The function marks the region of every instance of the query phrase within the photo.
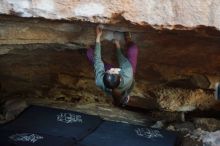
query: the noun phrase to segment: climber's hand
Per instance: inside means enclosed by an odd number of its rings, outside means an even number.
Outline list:
[[[101,37],[103,28],[103,25],[98,25],[96,28],[96,33],[98,37]]]
[[[120,44],[119,40],[114,39],[113,42],[118,50],[119,48],[120,50]]]

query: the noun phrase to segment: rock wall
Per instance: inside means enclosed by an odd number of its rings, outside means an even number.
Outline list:
[[[88,102],[105,102],[105,100],[111,98],[100,98],[105,96],[100,90],[95,87],[93,69],[86,58],[86,47],[94,45],[95,35],[95,25],[91,23],[76,22],[72,23],[64,21],[50,21],[39,19],[27,19],[14,17],[2,16],[0,18],[1,25],[0,46],[0,80],[2,87],[2,91],[7,95],[14,96],[19,95],[23,96],[50,97],[58,101],[77,102],[81,103]],[[211,107],[215,104],[213,91],[215,83],[220,80],[220,53],[219,32],[215,30],[207,28],[202,28],[195,30],[181,31],[162,30],[162,31],[151,29],[144,30],[140,27],[132,25],[126,27],[118,24],[119,25],[108,25],[112,30],[105,30],[102,40],[103,52],[103,57],[107,62],[115,63],[114,47],[111,41],[115,33],[119,36],[123,36],[124,33],[112,31],[119,29],[126,29],[132,32],[133,39],[139,47],[139,53],[136,77],[136,86],[132,94],[133,96],[147,98],[146,108],[153,109],[161,109],[171,111],[184,111],[193,110],[197,108],[206,109]],[[120,37],[122,43],[123,45],[123,37]]]
[[[123,32],[127,31],[131,32],[133,41],[139,46],[139,52],[136,79],[136,84],[131,96],[146,99],[145,109],[157,109],[169,111],[189,111],[197,109],[206,109],[213,108],[215,104],[219,107],[214,100],[214,87],[216,82],[220,81],[220,48],[219,15],[220,6],[217,0],[207,0],[202,2],[198,0],[177,1],[149,0],[136,1],[132,0],[124,1],[111,0],[111,4],[107,1],[96,0],[92,1],[82,1],[66,0],[61,2],[54,0],[45,1],[25,0],[20,1],[10,0],[2,0],[0,3],[0,25],[0,79],[2,96],[15,96],[52,98],[57,101],[74,102],[78,103],[93,102],[111,102],[111,98],[101,98],[106,96],[100,90],[95,87],[93,69],[86,58],[86,48],[94,46],[95,36],[95,26],[99,23],[104,23],[104,33],[102,38],[103,58],[107,61],[117,65],[112,40],[116,35],[120,40],[123,47],[124,43]],[[143,105],[134,100],[137,104]]]
[[[113,24],[118,22],[121,17],[126,20],[136,24],[145,25],[147,24],[159,29],[161,28],[178,29],[184,29],[193,28],[200,25],[216,27],[218,29],[220,29],[220,5],[219,0],[180,0],[176,1],[172,0],[112,0],[82,0],[84,1],[76,0],[65,0],[61,1],[57,0],[47,0],[47,3],[43,0],[24,0],[20,1],[12,0],[2,0],[0,3],[0,14],[15,15],[23,17],[42,17],[48,19],[59,20],[63,19],[68,20],[80,20],[93,22],[100,23],[109,23]]]

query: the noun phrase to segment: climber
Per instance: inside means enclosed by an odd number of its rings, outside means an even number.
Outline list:
[[[101,55],[101,44],[100,39],[102,35],[103,27],[102,25],[98,25],[96,28],[96,40],[95,49],[89,48],[87,51],[87,56],[90,62],[90,63],[94,65],[95,75],[95,79],[96,85],[104,91],[107,95],[111,95],[112,96],[114,100],[114,104],[118,106],[125,106],[128,102],[130,98],[130,96],[129,95],[134,86],[134,75],[136,71],[137,57],[138,53],[138,49],[136,45],[132,42],[130,33],[124,33],[125,40],[126,44],[127,51],[127,55],[126,57],[122,54],[121,47],[119,42],[120,41],[115,39],[114,42],[116,49],[117,58],[119,63],[119,68],[115,68],[113,65],[109,64],[102,60]]]

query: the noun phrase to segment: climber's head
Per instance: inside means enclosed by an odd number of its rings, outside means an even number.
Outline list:
[[[118,87],[120,83],[121,79],[121,77],[119,73],[120,71],[120,69],[116,68],[111,68],[110,70],[106,71],[105,75],[104,73],[103,81],[106,88],[110,89],[114,89]]]

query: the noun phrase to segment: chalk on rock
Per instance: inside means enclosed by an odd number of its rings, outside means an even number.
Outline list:
[[[104,29],[104,25],[100,24],[97,26],[101,29]]]

